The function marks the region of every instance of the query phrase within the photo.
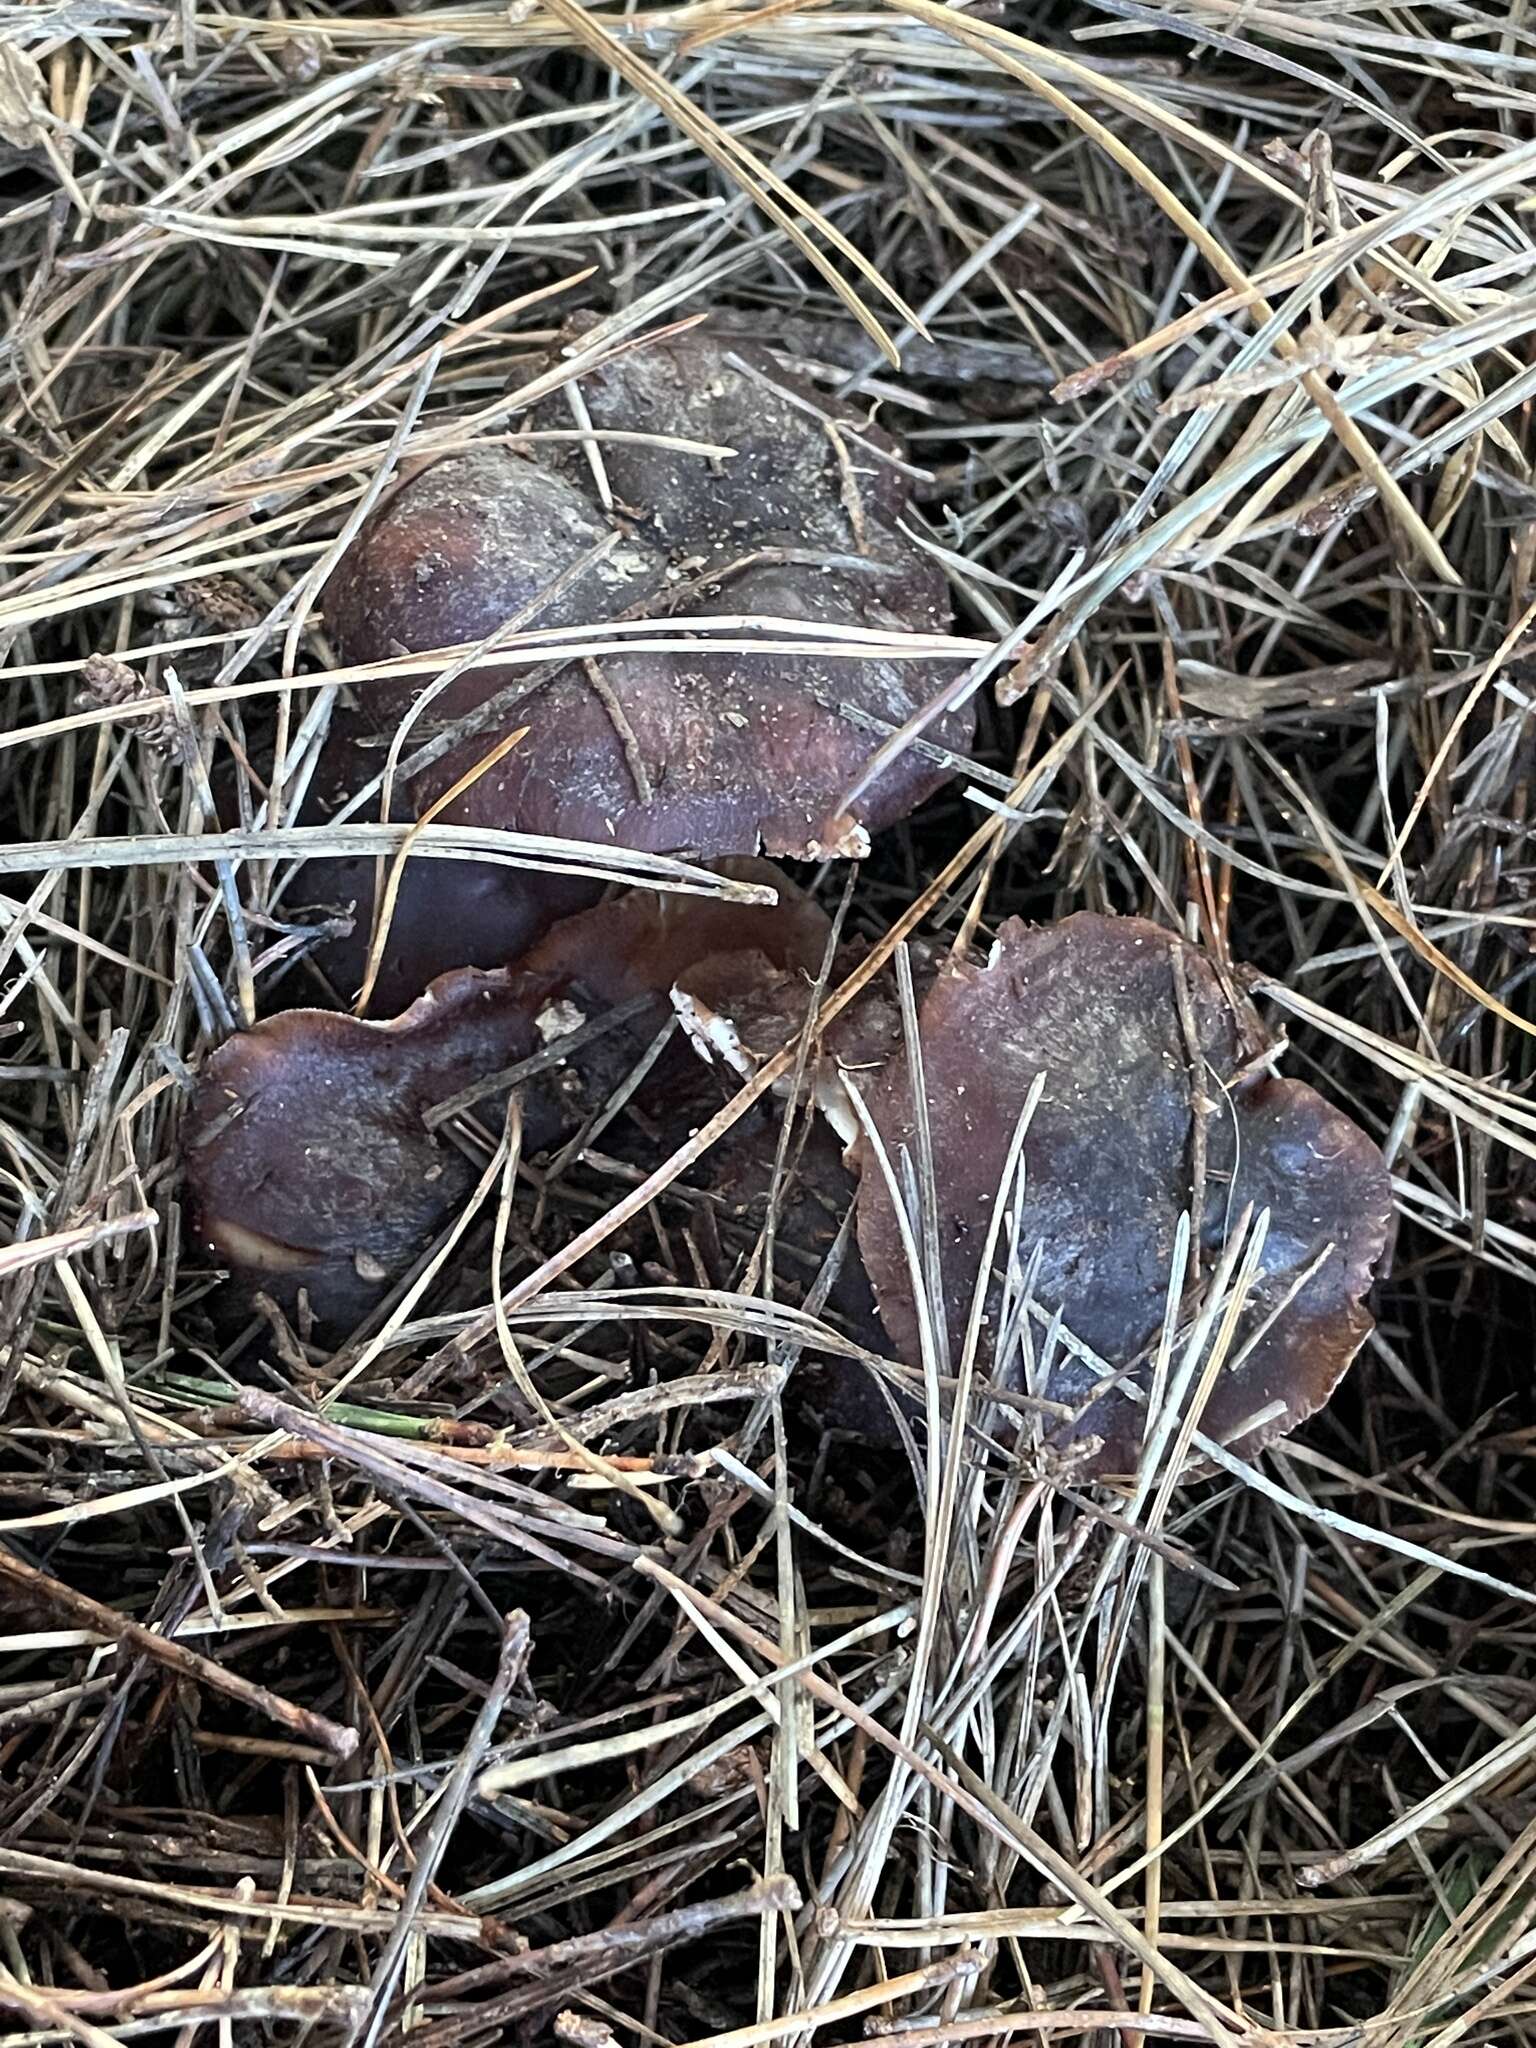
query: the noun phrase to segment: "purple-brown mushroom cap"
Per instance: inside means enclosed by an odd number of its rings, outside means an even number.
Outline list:
[[[620,535],[615,546],[562,589],[553,588],[614,533],[610,516],[562,473],[518,450],[490,445],[430,461],[396,484],[366,524],[326,586],[326,617],[331,634],[349,665],[483,641],[520,614],[531,613],[530,628],[553,629],[609,619],[663,587],[666,556],[636,535]],[[515,669],[467,671],[432,701],[432,721],[454,720],[476,709],[492,691],[516,681]],[[378,728],[388,729],[432,678],[384,674],[359,690],[364,713]]]
[[[578,389],[593,428],[733,448],[730,459],[682,455],[656,438],[602,443],[603,463],[614,498],[633,513],[646,537],[666,550],[731,550],[747,539],[800,537],[806,544],[841,548],[852,536],[849,501],[856,493],[865,522],[891,524],[905,512],[911,492],[896,438],[780,366],[764,348],[697,328],[643,340],[582,371]],[[540,408],[539,426],[570,428],[574,416],[558,393]],[[584,452],[568,446],[555,457],[569,473],[587,470]],[[848,468],[837,460],[836,436]]]
[[[675,982],[717,958],[753,957],[761,963],[755,972],[792,979],[802,987],[820,970],[831,928],[827,914],[809,893],[767,861],[746,857],[717,862],[717,871],[736,881],[774,888],[777,900],[772,905],[745,903],[725,895],[704,897],[676,892],[630,890],[591,910],[559,922],[521,958],[522,970],[559,982],[582,984],[605,1005],[616,1005],[640,995],[655,997],[660,1011]]]
[[[1007,922],[986,965],[946,965],[924,998],[919,1020],[946,1329],[952,1361],[960,1357],[987,1234],[1014,1131],[1037,1073],[1047,1078],[1027,1134],[1015,1241],[1022,1266],[1040,1249],[1033,1297],[1114,1372],[1131,1368],[1103,1394],[1095,1367],[1061,1349],[1044,1393],[1075,1412],[1050,1434],[1095,1477],[1135,1471],[1143,1442],[1149,1362],[1162,1321],[1179,1218],[1193,1204],[1194,1120],[1206,1100],[1204,1198],[1198,1225],[1206,1272],[1245,1207],[1271,1212],[1260,1275],[1199,1424],[1205,1436],[1249,1456],[1306,1419],[1326,1401],[1372,1326],[1365,1299],[1385,1249],[1391,1212],[1390,1179],[1370,1138],[1311,1088],[1254,1070],[1250,1059],[1263,1040],[1249,1004],[1234,1007],[1206,956],[1147,921],[1082,914],[1045,928]],[[862,1142],[858,1237],[883,1320],[899,1352],[915,1363],[921,1343],[916,1295],[886,1179]],[[866,1088],[866,1102],[889,1159],[919,1155],[907,1060],[897,1057]],[[994,1264],[979,1368],[1011,1387],[1020,1385],[1015,1361],[992,1357],[1002,1291]],[[1198,1061],[1186,1041],[1175,971],[1181,962]]]
[[[520,977],[463,969],[442,978],[402,1015],[383,1024],[316,1010],[290,1010],[229,1038],[204,1060],[183,1131],[183,1155],[198,1236],[243,1282],[292,1310],[302,1289],[320,1323],[343,1328],[358,1320],[429,1242],[469,1193],[475,1177],[466,1156],[427,1127],[425,1113],[482,1077],[512,1065],[535,1050],[537,1005]]]
[[[604,655],[597,680],[580,664],[570,665],[516,707],[515,718],[530,727],[527,739],[486,773],[443,816],[454,821],[708,858],[759,850],[775,857],[814,858],[839,850],[840,840],[825,837],[838,802],[888,729],[903,723],[940,681],[929,664],[785,651],[782,631],[753,624],[745,636],[778,640],[772,651],[678,651]],[[834,627],[852,625],[883,631],[943,630],[948,613],[902,614],[882,576],[759,565],[745,572],[698,609]],[[946,778],[921,757],[911,753],[886,769],[851,811],[855,826],[873,834],[900,820]],[[454,751],[430,775],[445,786],[472,767],[486,749],[477,741]],[[854,725],[838,709],[847,701],[884,724]],[[661,624],[672,639],[687,631],[684,615]]]
[[[708,859],[761,852],[788,858],[849,850],[907,814],[947,778],[945,765],[914,749],[887,766],[844,818],[838,806],[876,749],[950,678],[950,664],[880,652],[846,658],[777,644],[852,626],[894,636],[947,633],[951,619],[943,571],[902,528],[911,488],[890,438],[846,406],[799,385],[762,350],[690,333],[636,346],[577,379],[614,501],[606,507],[580,444],[535,442],[531,452],[487,447],[438,459],[405,478],[377,509],[337,566],[325,593],[328,623],[343,660],[356,667],[478,642],[521,615],[535,629],[637,619],[646,639],[687,640],[689,617],[745,617],[732,651],[710,643],[574,656],[544,678],[487,660],[455,678],[413,723],[406,752],[511,688],[514,699],[412,778],[400,802],[417,815],[475,767],[512,725],[527,725],[527,738],[439,814],[440,820]],[[385,736],[433,679],[383,675],[357,684],[362,717]],[[411,880],[425,925],[451,881],[418,862]],[[974,717],[961,710],[938,719],[928,738],[953,751],[969,746]],[[537,411],[536,429],[571,429],[574,416],[558,394]],[[454,881],[450,917],[471,925],[479,902]],[[507,882],[482,893],[499,930]],[[729,457],[666,444],[677,440],[736,451]],[[606,538],[614,543],[602,558],[577,567]],[[486,956],[470,932],[466,959]]]

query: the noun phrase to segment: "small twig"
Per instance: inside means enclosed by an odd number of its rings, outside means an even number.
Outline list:
[[[659,1915],[639,1924],[610,1926],[498,1961],[433,1986],[433,2001],[462,1997],[518,1976],[534,1976],[537,1983],[405,2036],[414,2048],[445,2048],[468,2032],[480,2033],[487,2025],[505,2026],[680,1943],[697,1941],[739,1920],[797,1911],[802,1901],[793,1879],[782,1876],[756,1882],[748,1889],[717,1900],[701,1900]]]
[[[0,1547],[0,1575],[21,1595],[31,1597],[68,1616],[76,1626],[95,1631],[160,1664],[186,1680],[220,1691],[300,1737],[315,1743],[338,1760],[352,1756],[358,1745],[357,1731],[299,1706],[178,1643],[122,1616],[117,1611],[74,1590]]]
[[[637,737],[620,700],[596,659],[589,657],[582,660],[582,668],[606,712],[620,741],[639,800],[647,805],[653,800],[654,790],[642,755]]]

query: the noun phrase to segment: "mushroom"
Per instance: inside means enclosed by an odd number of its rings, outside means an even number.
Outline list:
[[[586,371],[576,380],[592,442],[480,448],[433,461],[397,484],[337,565],[326,594],[329,629],[345,662],[360,667],[481,640],[518,618],[542,628],[653,619],[633,648],[569,660],[519,694],[516,669],[471,665],[425,707],[405,751],[505,695],[487,724],[414,774],[401,799],[417,815],[467,775],[515,722],[529,735],[440,812],[440,820],[709,859],[761,852],[788,858],[863,851],[869,835],[903,818],[947,777],[943,760],[912,750],[886,767],[843,816],[837,808],[882,740],[934,694],[941,680],[932,659],[798,652],[783,640],[857,628],[894,636],[947,632],[950,621],[944,574],[903,528],[911,487],[895,441],[840,401],[813,394],[761,349],[688,332],[635,345]],[[414,934],[431,936],[446,902],[465,962],[492,961],[511,918],[547,924],[543,878],[504,868],[470,898],[444,863],[412,861],[403,884],[391,987],[409,987]],[[385,672],[360,687],[360,720],[381,735],[394,730],[422,683]],[[706,615],[738,618],[737,651],[716,651],[686,623]],[[936,721],[929,738],[952,751],[970,744],[972,714],[953,710]],[[570,429],[572,413],[558,395],[534,415],[534,426]],[[332,971],[353,980],[362,954],[357,941]],[[356,748],[361,726],[340,720],[337,749]],[[364,926],[368,873],[332,877],[356,886]]]
[[[986,966],[944,960],[930,947],[913,950],[943,1312],[951,1366],[962,1354],[984,1247],[1016,1127],[1037,1074],[1046,1078],[1023,1145],[1024,1179],[1013,1236],[1022,1263],[1039,1251],[1033,1297],[1044,1316],[1061,1310],[1066,1331],[1043,1393],[1069,1416],[1054,1443],[1097,1477],[1134,1470],[1143,1437],[1151,1347],[1161,1326],[1180,1215],[1198,1205],[1201,1255],[1215,1254],[1245,1206],[1270,1212],[1260,1265],[1227,1367],[1218,1375],[1200,1419],[1204,1435],[1252,1453],[1305,1420],[1326,1401],[1372,1326],[1364,1300],[1385,1250],[1391,1213],[1390,1180],[1370,1139],[1308,1086],[1269,1074],[1259,1018],[1200,951],[1146,921],[1079,914],[1048,928],[1007,921]],[[888,1180],[849,1098],[857,1086],[893,1172],[922,1155],[898,1007],[888,975],[876,977],[817,1039],[808,1068],[811,1089],[859,1170],[858,1240],[884,1325],[899,1355],[914,1366],[922,1359],[918,1299]],[[748,1075],[804,1028],[805,985],[756,961],[713,958],[683,973],[672,998],[696,1050]],[[1002,1290],[996,1270],[989,1276],[981,1371],[1017,1391],[1017,1343],[997,1359]],[[861,955],[842,951],[833,981],[845,979]]]
[[[522,956],[522,970],[582,989],[605,1008],[645,995],[654,999],[657,1015],[663,1014],[673,984],[717,961],[743,962],[741,973],[784,978],[804,990],[807,977],[820,973],[830,933],[830,920],[815,899],[770,862],[746,857],[717,862],[717,870],[733,880],[772,887],[778,899],[770,906],[746,904],[726,896],[703,898],[677,892],[630,891],[601,906],[559,922]]]
[[[705,1062],[718,1062],[746,1079],[802,1033],[811,993],[803,977],[747,955],[718,953],[681,968],[672,988],[672,1001],[686,1035]],[[846,1072],[879,1068],[902,1048],[902,1016],[889,973],[877,974],[830,1024],[818,1030],[804,1066],[802,1084],[845,1146],[852,1146],[860,1131],[842,1076]],[[832,979],[842,983],[867,955],[867,947],[857,940],[838,949]],[[933,973],[937,955],[922,945],[913,948],[914,971],[926,981]]]
[[[1008,920],[986,965],[946,964],[921,1002],[919,1028],[945,1330],[952,1361],[961,1356],[983,1249],[1016,1126],[1036,1075],[1046,1078],[1023,1144],[1024,1175],[1013,1235],[1021,1265],[1040,1253],[1032,1290],[1042,1316],[1059,1311],[1079,1350],[1058,1346],[1044,1394],[1072,1411],[1052,1441],[1098,1477],[1136,1470],[1146,1421],[1150,1361],[1162,1322],[1179,1217],[1193,1208],[1206,1266],[1247,1207],[1270,1212],[1258,1272],[1227,1361],[1214,1381],[1198,1424],[1205,1437],[1250,1455],[1303,1421],[1325,1403],[1373,1325],[1364,1301],[1385,1251],[1392,1208],[1389,1176],[1370,1138],[1309,1086],[1265,1072],[1260,1021],[1201,952],[1146,920],[1083,913],[1041,929]],[[858,1239],[884,1322],[900,1354],[917,1361],[920,1313],[886,1176],[861,1138]],[[893,1058],[864,1090],[868,1111],[891,1164],[920,1152],[909,1065]],[[995,1345],[1002,1290],[995,1269],[987,1278],[988,1335]],[[1019,1386],[1016,1356],[982,1359],[1005,1385]]]
[[[462,968],[440,978],[402,1015],[383,1023],[317,1010],[289,1010],[228,1039],[204,1061],[181,1138],[197,1233],[210,1253],[231,1269],[243,1297],[261,1290],[294,1311],[302,1290],[316,1323],[328,1332],[348,1329],[376,1304],[464,1202],[477,1177],[463,1154],[446,1139],[431,1111],[627,1004],[631,1013],[607,1035],[574,1041],[572,1053],[522,1089],[524,1147],[532,1154],[555,1142],[603,1101],[665,1021],[670,983],[692,961],[718,951],[750,955],[761,971],[820,969],[829,926],[819,907],[767,863],[736,862],[741,878],[774,882],[780,901],[772,907],[631,891],[559,923],[513,967],[489,971]]]
[[[242,1294],[262,1290],[292,1312],[302,1290],[319,1325],[349,1328],[375,1304],[468,1195],[475,1177],[467,1159],[423,1121],[432,1105],[529,1055],[536,1046],[536,1006],[521,976],[463,968],[439,979],[402,1015],[384,1024],[317,1010],[286,1011],[228,1039],[203,1063],[182,1135],[182,1156],[192,1200],[195,1232],[209,1252],[239,1278]]]

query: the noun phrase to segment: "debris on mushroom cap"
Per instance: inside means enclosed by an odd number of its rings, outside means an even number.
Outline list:
[[[689,850],[702,857],[759,849],[775,857],[822,858],[896,822],[943,782],[947,772],[910,753],[883,772],[857,805],[857,833],[826,837],[826,819],[888,729],[904,722],[941,680],[926,665],[879,658],[849,660],[793,651],[710,653],[701,650],[626,653],[568,666],[515,711],[531,728],[529,741],[490,768],[442,815],[452,821],[622,844],[653,852]],[[945,622],[933,613],[906,609],[882,573],[754,567],[724,582],[696,608],[710,614],[754,614],[818,626],[937,630]],[[468,771],[486,750],[477,741],[451,753],[428,776],[444,788]],[[846,701],[882,723],[870,729],[843,718],[837,707]],[[952,747],[967,740],[943,720],[933,736]],[[675,615],[662,629],[674,636],[686,627],[686,614]],[[782,643],[782,628],[753,629]]]
[[[848,457],[865,520],[892,522],[906,509],[911,486],[895,461],[901,451],[895,438],[841,402],[827,399],[751,342],[698,328],[649,339],[607,357],[580,375],[580,394],[593,427],[733,448],[730,460],[682,456],[657,439],[602,443],[603,463],[614,498],[638,515],[645,533],[663,547],[694,552],[734,545],[740,535],[790,537],[835,550],[852,538],[845,473],[836,460],[835,435]],[[557,393],[540,411],[539,426],[570,427],[565,397]],[[569,475],[589,474],[584,450],[569,446],[556,458]],[[590,325],[580,314],[571,324],[573,336]]]
[[[670,982],[681,967],[716,947],[751,948],[762,966],[817,968],[829,923],[814,902],[765,862],[740,862],[738,875],[777,887],[775,906],[630,893],[563,920],[536,950],[508,970],[450,972],[400,1016],[383,1024],[316,1010],[287,1011],[227,1040],[204,1062],[183,1134],[183,1154],[200,1236],[251,1290],[261,1289],[291,1309],[303,1289],[316,1320],[328,1328],[349,1327],[373,1306],[463,1203],[476,1178],[462,1154],[427,1122],[427,1112],[638,996],[652,999],[619,1030],[588,1044],[522,1092],[524,1146],[530,1154],[549,1146],[600,1104],[664,1021]]]
[[[695,1050],[707,1061],[717,1060],[746,1078],[802,1033],[814,991],[801,973],[771,967],[749,955],[721,953],[681,969],[672,990],[672,1003]],[[890,974],[875,977],[817,1036],[809,1051],[805,1081],[816,1104],[845,1145],[852,1144],[859,1130],[841,1075],[880,1067],[901,1048],[902,1034],[900,1011]],[[839,947],[830,982],[837,987],[855,970],[868,951],[860,941]],[[915,974],[930,979],[936,956],[921,944],[913,948]]]
[[[945,633],[951,623],[943,574],[899,525],[911,490],[888,437],[842,403],[801,387],[762,350],[688,334],[634,347],[578,379],[613,503],[605,507],[582,447],[553,441],[537,457],[498,449],[445,457],[402,482],[349,547],[327,587],[327,619],[344,660],[357,666],[477,640],[520,613],[542,626],[654,618],[656,635],[680,638],[690,616],[748,615],[826,627]],[[442,812],[443,820],[708,857],[758,852],[820,856],[831,812],[885,736],[929,699],[949,674],[930,662],[773,652],[710,652],[701,637],[697,650],[627,652],[571,661],[415,777],[407,795],[418,812],[472,769],[514,719],[530,736]],[[845,847],[904,816],[947,778],[944,766],[911,750],[879,776],[833,835]],[[485,665],[456,678],[415,727],[422,739],[514,685],[518,671]],[[365,715],[389,730],[421,683],[387,678],[358,688]],[[929,737],[954,751],[969,745],[971,713],[948,712]],[[557,396],[535,422],[570,430],[572,413]],[[664,444],[665,437],[733,449],[727,457]],[[746,628],[734,637],[783,639],[783,629]],[[657,437],[637,442],[603,439],[611,431]]]
[[[1235,1012],[1210,961],[1149,921],[1081,914],[1044,929],[1006,922],[988,964],[944,967],[921,1005],[919,1022],[946,1330],[953,1360],[960,1357],[986,1238],[1015,1127],[1037,1073],[1047,1078],[1024,1143],[1024,1182],[1014,1238],[1021,1270],[1040,1247],[1034,1301],[1111,1369],[1132,1368],[1097,1398],[1098,1369],[1066,1348],[1059,1351],[1044,1394],[1075,1411],[1053,1439],[1095,1476],[1134,1472],[1143,1438],[1149,1360],[1163,1316],[1178,1218],[1191,1207],[1196,1115],[1204,1117],[1204,1196],[1198,1221],[1206,1268],[1245,1206],[1271,1211],[1258,1281],[1199,1424],[1205,1435],[1249,1455],[1302,1422],[1325,1402],[1372,1326],[1364,1300],[1387,1244],[1391,1182],[1369,1137],[1307,1086],[1253,1070],[1251,1054],[1263,1035],[1246,1001]],[[901,1354],[917,1359],[920,1329],[913,1283],[885,1176],[861,1140],[858,1237],[886,1327]],[[896,1057],[864,1092],[891,1164],[919,1151],[906,1059]],[[1001,1292],[994,1267],[979,1369],[991,1374]],[[1019,1370],[1009,1357],[996,1377],[1017,1387]],[[1180,1009],[1193,1023],[1194,1049],[1187,1044]]]
[[[664,587],[667,557],[638,536],[625,535],[565,589],[557,586],[603,543],[616,539],[609,515],[557,470],[518,451],[493,445],[438,459],[416,470],[391,491],[340,562],[326,589],[327,625],[349,664],[480,642],[523,612],[542,630],[608,619]],[[462,717],[516,677],[511,670],[468,672],[451,683],[429,708],[435,723]],[[387,730],[431,678],[395,677],[386,673],[359,691],[365,714]]]

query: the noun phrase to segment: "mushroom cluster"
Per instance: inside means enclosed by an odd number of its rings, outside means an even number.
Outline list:
[[[882,739],[933,697],[940,679],[923,636],[948,628],[943,577],[906,528],[908,470],[889,436],[791,379],[764,351],[687,332],[602,356],[534,414],[525,442],[444,457],[400,479],[338,566],[326,603],[337,649],[370,679],[334,731],[331,758],[353,790],[390,734],[406,766],[395,796],[405,813],[716,862],[777,892],[774,906],[636,891],[595,904],[589,884],[469,861],[407,864],[378,988],[402,1013],[382,1024],[320,1010],[290,1010],[228,1040],[205,1061],[187,1120],[183,1154],[198,1229],[244,1299],[270,1295],[306,1328],[342,1335],[381,1302],[466,1206],[515,1096],[525,1157],[562,1145],[625,1100],[652,1146],[682,1137],[720,1092],[801,1034],[832,942],[824,912],[762,858],[854,854],[936,787],[971,733],[964,713],[938,720],[928,749],[865,772]],[[1045,929],[1005,922],[985,962],[913,949],[920,999],[914,1040],[884,971],[813,1040],[804,1071],[825,1119],[803,1134],[787,1239],[825,1245],[856,1206],[837,1305],[907,1365],[969,1361],[1084,1476],[1134,1472],[1166,1382],[1169,1337],[1215,1328],[1199,1302],[1238,1218],[1263,1214],[1262,1244],[1198,1388],[1202,1437],[1253,1452],[1322,1405],[1371,1328],[1365,1299],[1388,1242],[1391,1185],[1370,1139],[1308,1086],[1277,1078],[1259,1019],[1230,972],[1151,922],[1082,914]],[[777,1185],[777,1126],[748,1118],[701,1169],[717,1199],[746,1211]],[[497,641],[531,621],[567,635],[537,675],[495,664]],[[426,691],[395,657],[454,649]],[[332,976],[361,980],[368,914]],[[373,872],[360,862],[349,879],[365,913]]]
[[[880,742],[934,696],[943,677],[917,637],[947,633],[951,622],[944,573],[906,529],[911,474],[894,439],[851,408],[800,383],[763,349],[690,330],[609,353],[534,411],[521,445],[485,445],[435,460],[398,481],[339,563],[326,592],[327,626],[347,665],[380,672],[358,687],[359,710],[338,718],[319,781],[322,803],[347,797],[384,763],[381,742],[409,721],[404,757],[445,740],[397,793],[397,816],[418,816],[475,771],[502,735],[526,726],[526,737],[434,815],[442,821],[712,860],[735,855],[813,858],[864,851],[869,835],[903,818],[946,778],[941,749],[965,752],[973,715],[950,710],[841,811]],[[398,1007],[451,967],[501,965],[592,890],[503,865],[417,860],[407,867],[377,994]],[[314,864],[308,889],[358,904],[355,935],[323,960],[338,990],[357,987],[367,951],[372,864]],[[604,627],[530,684],[525,671],[496,665],[484,644],[520,624],[547,631]],[[384,667],[401,655],[464,647],[483,650],[423,696],[423,678]]]

